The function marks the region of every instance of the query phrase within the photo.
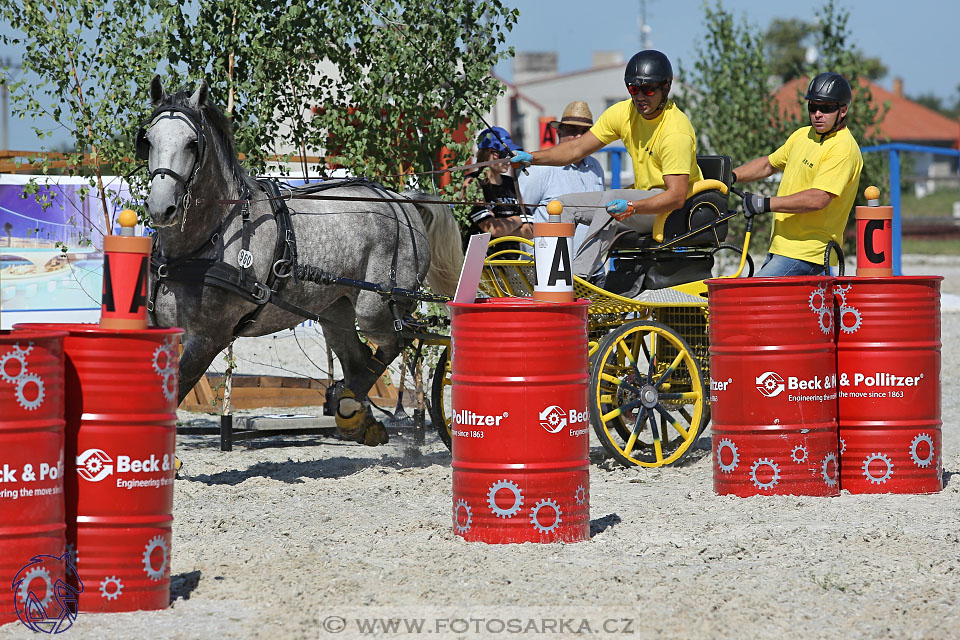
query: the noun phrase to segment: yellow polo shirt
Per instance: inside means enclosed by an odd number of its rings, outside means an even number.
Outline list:
[[[834,132],[821,141],[821,137],[811,125],[795,131],[782,146],[768,157],[770,164],[783,172],[777,196],[787,196],[812,188],[819,189],[834,195],[827,207],[819,211],[798,214],[775,213],[770,253],[822,264],[827,243],[832,240],[843,246],[843,232],[856,196],[863,163],[859,146],[847,128]],[[836,265],[835,253],[831,259]]]
[[[618,139],[622,140],[633,161],[633,167],[635,178],[634,189],[665,189],[663,175],[685,174],[689,176],[688,196],[694,183],[702,179],[702,174],[696,160],[696,138],[693,126],[685,114],[669,99],[659,117],[648,121],[638,113],[631,100],[627,99],[611,106],[601,115],[590,131],[605,145]]]

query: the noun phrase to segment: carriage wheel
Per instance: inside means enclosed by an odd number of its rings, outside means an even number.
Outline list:
[[[717,258],[719,257],[721,262],[731,261],[733,264],[727,264],[722,269],[715,266],[713,275],[716,277],[728,277],[736,273],[743,250],[742,247],[730,244],[722,244],[711,250],[711,255],[714,259],[714,264],[717,265]],[[754,261],[748,252],[744,271],[740,277],[752,277],[754,273]]]
[[[590,372],[589,408],[592,425],[603,446],[617,461],[626,466],[658,467],[676,462],[689,451],[707,421],[705,385],[700,367],[690,347],[673,329],[660,323],[640,320],[624,325],[607,335],[600,343]]]
[[[434,373],[432,383],[430,414],[432,424],[436,427],[439,437],[449,450],[452,445],[452,435],[450,426],[452,408],[451,385],[451,363],[449,357],[449,347],[445,347],[441,354]]]

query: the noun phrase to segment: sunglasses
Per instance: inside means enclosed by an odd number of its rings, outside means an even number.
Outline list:
[[[660,87],[660,85],[641,85],[627,84],[626,87],[628,92],[631,96],[635,96],[641,94],[648,97],[653,96]]]
[[[808,112],[812,114],[818,111],[824,114],[831,114],[839,110],[841,105],[837,104],[818,104],[808,103]]]
[[[558,129],[559,135],[564,137],[571,136],[580,135],[586,133],[589,129],[589,127],[584,127],[568,125],[561,125]]]

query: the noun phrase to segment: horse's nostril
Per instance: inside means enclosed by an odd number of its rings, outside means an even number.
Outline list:
[[[168,206],[164,212],[164,219],[169,218],[173,216],[176,210],[176,205],[170,205],[172,206]]]

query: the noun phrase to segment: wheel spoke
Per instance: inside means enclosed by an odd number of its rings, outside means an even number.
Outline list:
[[[658,388],[670,375],[671,377],[673,373],[680,364],[686,354],[682,349],[671,363],[667,369],[660,377],[655,384]]]
[[[663,426],[668,419],[673,428],[680,434],[685,442],[689,437],[689,431],[685,430],[680,424],[662,405],[658,404],[655,408],[661,416],[662,420],[661,425]],[[669,437],[665,439],[669,441]]]
[[[601,416],[601,418],[605,423],[624,414],[639,405],[641,404],[639,399],[621,405],[610,412]],[[607,404],[612,404],[612,402],[608,402]]]
[[[642,407],[638,415],[633,428],[631,434],[624,447],[624,454],[628,456],[630,455],[635,445],[642,427],[645,420],[647,411],[646,407]]]
[[[657,463],[663,463],[663,454],[660,430],[656,424],[656,415],[652,410],[649,414],[649,424],[650,424],[653,437],[653,442]]]
[[[660,393],[659,398],[663,400],[670,400],[675,401],[680,400],[691,401],[695,401],[700,399],[702,395],[701,393],[694,391],[689,392],[675,393]]]

